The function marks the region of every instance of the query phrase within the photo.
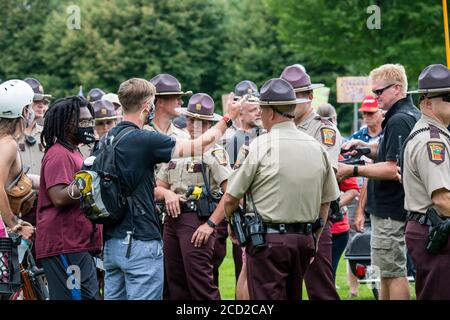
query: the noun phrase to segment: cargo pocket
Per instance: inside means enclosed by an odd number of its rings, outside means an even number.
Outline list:
[[[387,250],[391,249],[392,242],[390,239],[374,236],[372,236],[371,239],[371,247],[374,249],[382,249]]]

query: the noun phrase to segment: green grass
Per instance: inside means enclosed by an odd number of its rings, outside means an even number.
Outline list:
[[[227,254],[220,268],[219,281],[219,287],[222,299],[227,300],[234,300],[235,296],[235,285],[234,264],[232,254],[231,242],[227,240]],[[346,267],[346,262],[342,257],[337,270],[337,279],[338,293],[343,300],[349,300],[349,287],[347,282]],[[376,300],[368,286],[364,284],[359,284],[359,296],[352,300]],[[411,289],[412,299],[415,299],[415,293],[414,286],[413,284],[409,285]],[[303,288],[304,293],[303,294],[304,299],[307,299],[307,294],[305,288]]]

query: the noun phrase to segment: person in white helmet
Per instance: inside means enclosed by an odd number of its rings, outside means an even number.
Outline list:
[[[2,156],[0,158],[0,211],[1,215],[0,224],[0,237],[6,237],[5,223],[12,231],[21,235],[23,239],[27,240],[32,238],[34,233],[34,227],[30,224],[19,219],[15,214],[21,214],[21,210],[25,210],[24,208],[13,206],[8,197],[8,192],[18,181],[29,179],[25,176],[22,176],[23,169],[17,142],[21,137],[27,125],[32,123],[34,116],[32,108],[34,93],[30,85],[21,80],[10,80],[0,84],[0,153]]]

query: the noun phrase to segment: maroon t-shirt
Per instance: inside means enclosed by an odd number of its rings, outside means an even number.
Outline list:
[[[91,239],[94,228],[92,224],[81,211],[79,203],[61,208],[56,208],[53,204],[48,193],[48,189],[59,184],[69,185],[73,180],[74,174],[81,169],[83,162],[83,155],[77,150],[72,151],[57,143],[46,152],[43,158],[42,162],[37,212],[36,235],[36,254],[38,259],[68,253],[95,251],[101,250],[102,247],[101,226],[97,226],[97,230]]]

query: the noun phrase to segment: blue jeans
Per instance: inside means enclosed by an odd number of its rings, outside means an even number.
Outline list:
[[[162,240],[141,241],[133,239],[131,247],[131,253],[129,258],[126,258],[126,254],[128,245],[124,239],[111,238],[105,242],[104,255],[105,281],[105,300],[162,300],[164,278],[163,255]]]

